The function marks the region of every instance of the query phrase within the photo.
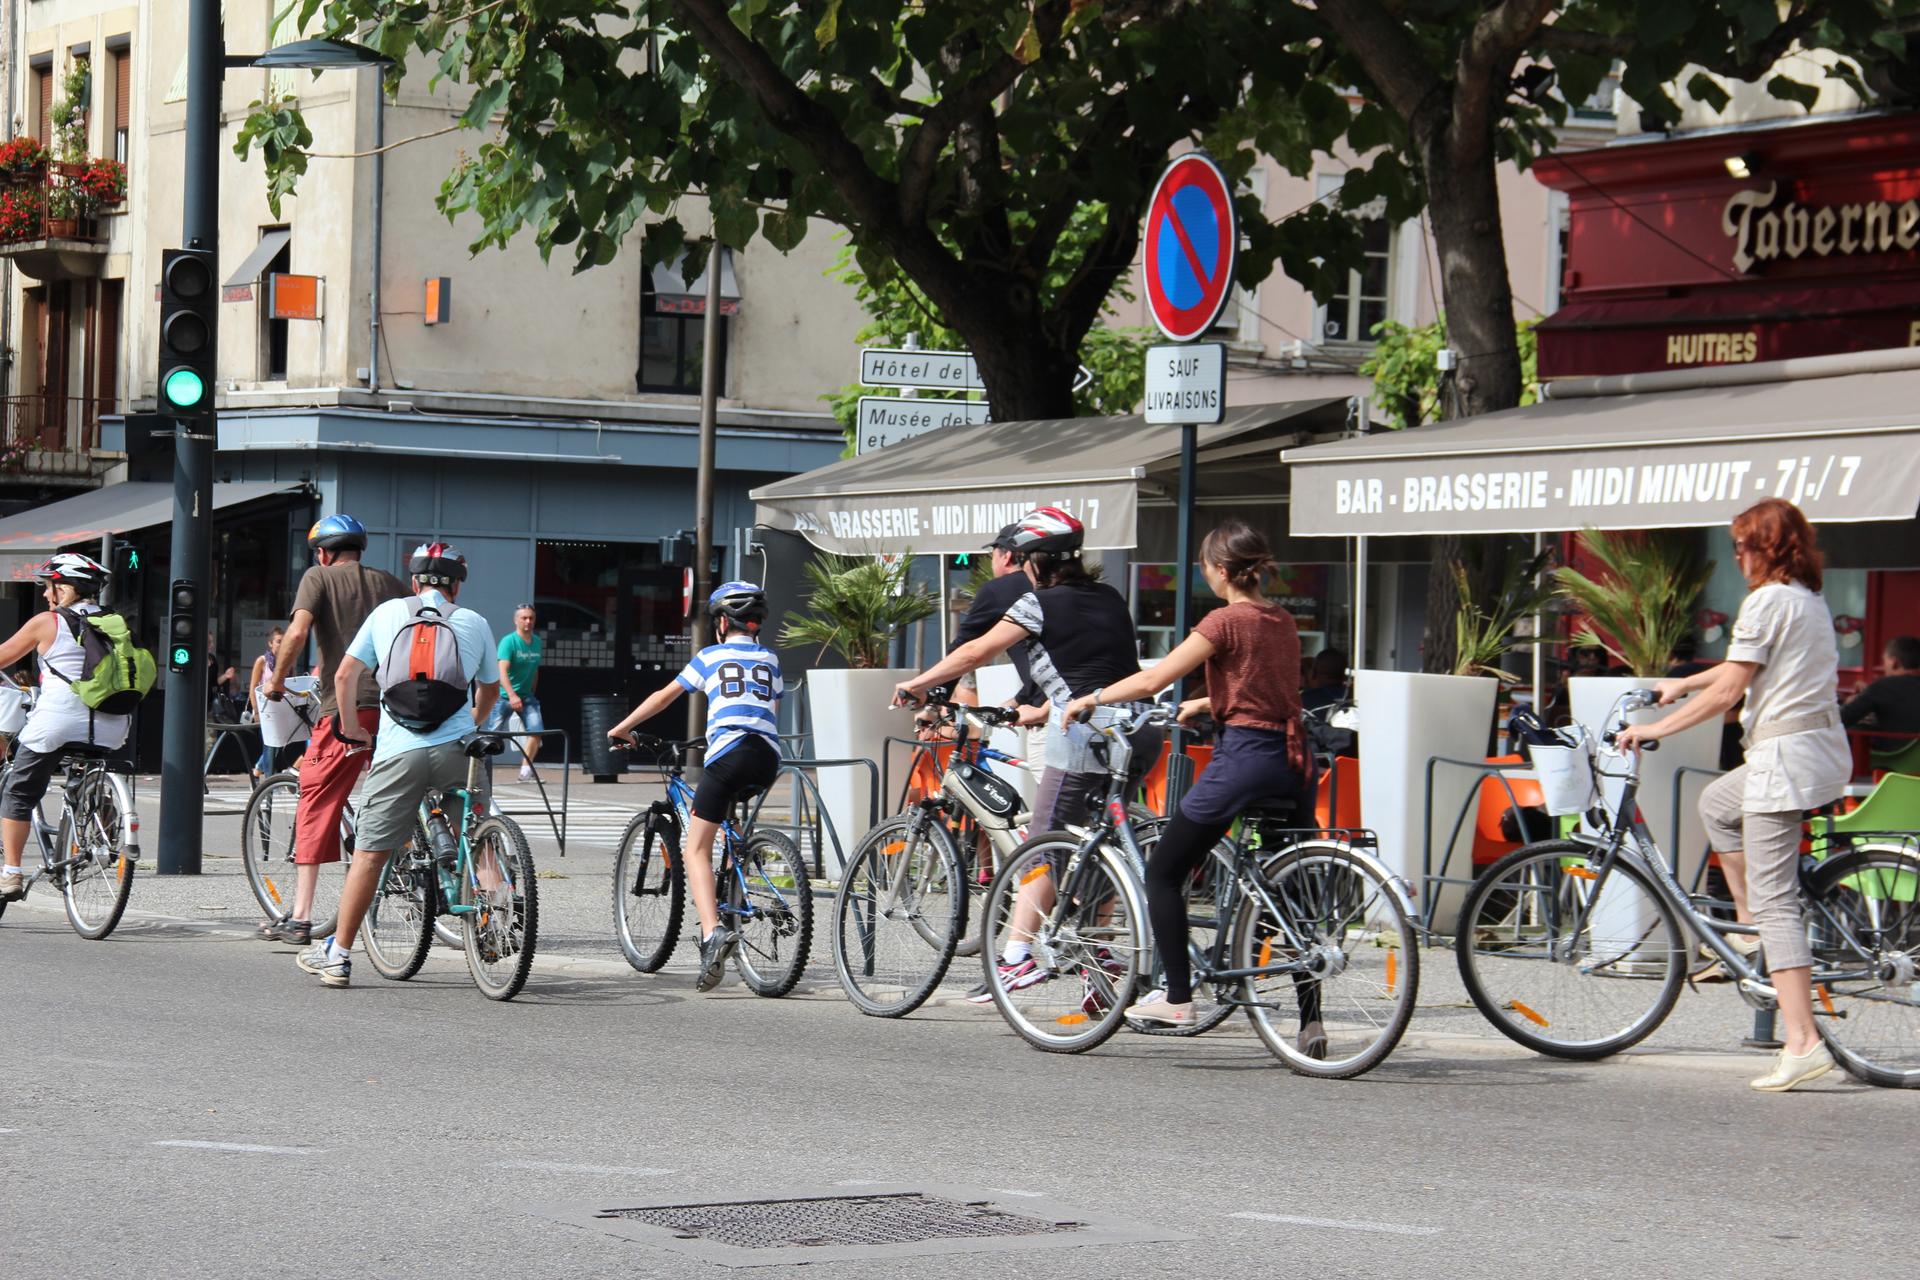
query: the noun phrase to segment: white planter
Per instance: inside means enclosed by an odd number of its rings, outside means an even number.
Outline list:
[[[1493,678],[1362,670],[1355,672],[1355,700],[1359,721],[1362,821],[1377,835],[1381,860],[1413,887],[1416,907],[1424,914],[1429,904],[1422,880],[1427,762],[1435,756],[1464,760],[1484,760],[1499,684]],[[1433,827],[1435,873],[1445,858],[1441,847],[1456,813],[1481,780],[1471,769],[1442,765],[1434,767]],[[1450,875],[1471,878],[1472,815],[1460,835]],[[1450,930],[1463,889],[1438,894],[1440,906],[1434,917],[1434,927]]]
[[[813,735],[812,758],[837,760],[865,758],[880,764],[887,736],[911,737],[911,712],[888,708],[895,685],[917,673],[906,669],[867,669],[863,670],[814,670],[805,677]],[[863,767],[833,767],[818,771],[820,795],[842,854],[850,855],[869,829],[874,781]],[[840,874],[836,852],[823,835],[822,861],[829,876]]]
[[[1717,771],[1722,737],[1722,723],[1716,718],[1661,740],[1658,751],[1644,755],[1638,805],[1652,833],[1670,860],[1676,852],[1670,847],[1675,800],[1674,772],[1683,766]],[[1614,726],[1606,720],[1615,700],[1627,691],[1653,688],[1653,678],[1616,676],[1573,677],[1570,682],[1571,711],[1576,721],[1588,728],[1596,738]],[[1698,797],[1706,779],[1689,774],[1683,780],[1682,795],[1684,803],[1678,864],[1680,884],[1685,888],[1705,855],[1705,834],[1697,813]],[[1666,717],[1673,708],[1648,708],[1628,716],[1629,723],[1644,724]]]

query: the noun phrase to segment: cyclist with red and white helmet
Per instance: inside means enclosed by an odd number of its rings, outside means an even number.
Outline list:
[[[110,576],[109,570],[85,554],[61,552],[34,570],[49,610],[34,617],[0,647],[0,668],[9,667],[37,653],[41,680],[35,703],[17,739],[13,764],[0,797],[0,902],[18,898],[25,892],[21,860],[30,832],[31,815],[47,790],[66,746],[80,743],[115,749],[125,744],[130,717],[92,710],[69,685],[86,675],[84,646],[76,634],[83,616],[104,612],[97,600]]]
[[[1108,778],[1092,747],[1097,735],[1088,723],[1064,724],[1061,712],[1069,702],[1133,675],[1140,669],[1138,644],[1130,611],[1121,593],[1093,578],[1082,561],[1084,529],[1080,521],[1057,507],[1041,507],[1024,515],[1011,537],[1011,549],[1021,556],[1030,587],[984,635],[959,647],[933,667],[896,687],[895,705],[917,704],[925,692],[995,659],[1024,640],[1032,677],[1051,705],[1046,760],[1033,811],[1033,831],[1085,821],[1089,801]],[[1026,937],[1052,903],[1052,882],[1045,877],[1021,888],[1009,941],[1001,959],[1002,978],[1013,989],[1042,980],[1042,973],[1031,963]],[[1132,737],[1137,772],[1142,775],[1158,760],[1164,736],[1159,726],[1146,726]],[[1138,704],[1105,705],[1094,713],[1093,725],[1109,725]],[[973,994],[981,1003],[988,999],[984,985]]]
[[[384,602],[372,611],[348,647],[334,679],[339,701],[339,733],[347,740],[373,744],[372,764],[357,815],[355,856],[341,895],[335,936],[317,941],[297,957],[298,966],[332,987],[350,986],[350,950],[374,895],[388,855],[411,839],[419,805],[428,792],[467,786],[469,768],[464,743],[485,721],[498,695],[494,637],[484,615],[455,603],[468,574],[465,557],[449,544],[436,540],[417,547],[407,563],[413,595]],[[364,674],[377,676],[380,714],[377,740],[365,727],[359,715]],[[482,886],[489,889],[489,868],[480,868]]]
[[[682,876],[693,898],[701,926],[700,968],[695,988],[707,992],[719,984],[738,936],[721,921],[711,860],[712,845],[731,808],[741,799],[772,785],[779,768],[777,708],[784,689],[778,653],[762,644],[759,632],[769,612],[765,592],[753,582],[730,581],[713,590],[707,606],[717,640],[696,653],[675,680],[652,694],[607,733],[616,742],[632,742],[632,730],[674,703],[685,692],[700,692],[707,700],[707,744],[702,775],[692,802]]]
[[[335,676],[348,647],[368,617],[380,604],[407,596],[407,587],[391,574],[361,563],[369,535],[360,521],[342,512],[317,520],[306,537],[315,561],[299,581],[290,621],[278,645],[263,688],[269,699],[284,695],[286,677],[301,670],[310,636],[319,654],[319,700],[309,741],[302,759],[294,836],[295,896],[286,918],[264,920],[255,933],[258,938],[304,946],[312,940],[310,922],[322,867],[341,860],[340,827],[342,811],[369,762],[369,753],[354,739],[341,733]],[[358,727],[371,733],[378,725],[377,699],[370,682],[364,681],[356,699]]]

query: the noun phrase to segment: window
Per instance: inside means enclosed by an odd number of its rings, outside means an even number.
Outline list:
[[[640,391],[698,394],[701,390],[704,349],[704,314],[670,311],[663,307],[650,273],[643,276],[641,307],[641,353],[636,385]],[[724,312],[719,319],[719,383],[724,392],[729,321]]]
[[[1370,343],[1374,341],[1374,327],[1388,318],[1390,269],[1394,235],[1392,226],[1384,216],[1384,209],[1376,208],[1360,210],[1356,215],[1361,220],[1364,261],[1360,270],[1349,270],[1344,287],[1320,310],[1320,341],[1327,343]]]
[[[288,240],[263,268],[256,290],[257,308],[261,317],[260,336],[260,377],[262,381],[286,381],[288,374],[288,347],[291,321],[270,319],[266,276],[290,271],[290,240]],[[261,238],[286,229],[269,227],[261,229]]]
[[[34,78],[34,114],[31,132],[46,147],[52,147],[52,110],[54,95],[54,80],[51,59],[33,65],[31,70]]]
[[[132,101],[130,45],[124,42],[115,46],[110,44],[109,49],[112,133],[110,150],[113,159],[124,165],[128,163],[130,147],[130,114]]]

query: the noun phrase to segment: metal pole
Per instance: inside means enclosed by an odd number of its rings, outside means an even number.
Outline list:
[[[217,278],[220,118],[224,49],[220,0],[189,0],[187,97],[184,169],[183,238],[186,246],[213,251]],[[201,873],[203,789],[202,754],[208,690],[206,663],[194,662],[184,671],[166,670],[158,866],[160,875]],[[169,577],[198,583],[193,634],[197,651],[207,633],[211,582],[210,526],[213,435],[217,418],[211,418],[205,436],[194,433],[190,421],[175,420],[175,470]],[[217,327],[210,336],[217,351]]]
[[[1353,632],[1351,668],[1356,671],[1366,667],[1367,659],[1369,587],[1369,542],[1366,535],[1356,535],[1355,540]],[[1369,425],[1369,398],[1363,395],[1352,399],[1354,435],[1365,434]]]
[[[1544,681],[1547,616],[1543,608],[1534,614],[1534,642],[1531,655],[1531,675],[1533,691],[1533,708],[1536,714],[1543,713],[1545,704]],[[1544,534],[1537,532],[1533,536],[1533,553],[1537,560],[1544,548]]]
[[[1176,552],[1176,609],[1173,645],[1177,647],[1187,636],[1191,618],[1192,574],[1191,569],[1194,556],[1195,492],[1197,457],[1197,425],[1182,424],[1181,463],[1179,489],[1179,517]]]
[[[381,149],[384,145],[384,75],[376,75],[373,110],[372,136],[371,223],[370,302],[369,353],[367,387],[370,391],[379,389],[378,367],[380,362],[381,318],[382,227],[384,192],[384,154]]]
[[[706,612],[706,602],[713,588],[711,565],[712,554],[717,427],[717,400],[719,395],[721,275],[723,250],[716,237],[712,243],[706,268],[707,284],[703,322],[702,372],[695,524],[696,542],[692,633],[695,652],[711,641],[711,624]],[[697,738],[705,734],[706,709],[704,699],[694,701],[689,712],[689,737]]]

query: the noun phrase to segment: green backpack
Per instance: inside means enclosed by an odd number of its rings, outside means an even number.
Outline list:
[[[114,715],[130,714],[155,683],[157,670],[152,652],[134,645],[125,617],[110,611],[84,614],[72,609],[60,609],[60,616],[68,622],[74,640],[81,646],[84,655],[83,676],[71,680],[57,671],[48,671],[69,684],[82,703],[93,710]]]

